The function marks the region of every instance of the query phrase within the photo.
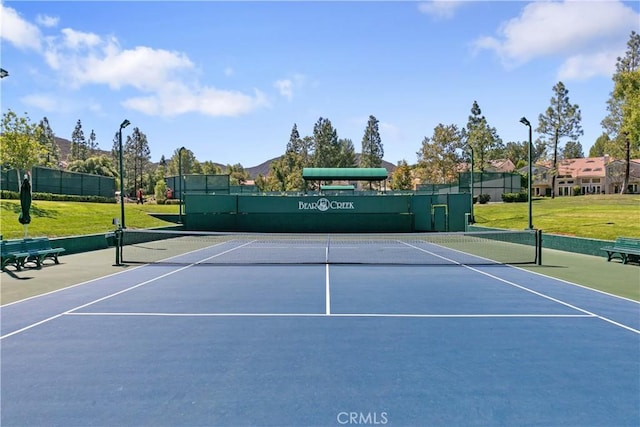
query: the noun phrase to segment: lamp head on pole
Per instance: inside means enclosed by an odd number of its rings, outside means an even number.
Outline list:
[[[129,125],[130,125],[130,121],[126,119],[121,123],[120,128],[121,129],[123,129]]]
[[[528,126],[530,127],[531,125],[529,121],[524,117],[523,116],[520,120],[520,123],[525,124],[523,125]]]
[[[5,69],[4,69],[0,68],[0,78],[4,78],[10,75],[9,74]]]

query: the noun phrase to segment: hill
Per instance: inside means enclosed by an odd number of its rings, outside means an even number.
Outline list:
[[[71,152],[71,141],[64,138],[56,137],[54,139],[55,143],[58,145],[60,153],[60,160],[66,162]],[[98,155],[105,155],[110,156],[111,152],[110,151],[98,149]]]
[[[270,167],[272,162],[277,160],[281,157],[275,157],[256,166],[250,167],[244,167],[251,179],[256,179],[259,175],[266,176],[270,171]],[[55,141],[59,148],[60,152],[60,158],[63,162],[67,160],[71,151],[71,141],[65,138],[55,137]],[[389,162],[383,160],[382,165],[390,174],[396,169],[395,165]],[[98,149],[98,155],[102,155],[111,156],[111,151]],[[214,163],[224,169],[225,169],[226,165]],[[359,154],[356,154],[356,164],[359,160]],[[198,160],[202,161],[204,160],[200,159]]]

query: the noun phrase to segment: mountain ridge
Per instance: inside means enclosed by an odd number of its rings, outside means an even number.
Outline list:
[[[281,158],[283,156],[278,156],[251,167],[244,167],[244,169],[249,175],[251,179],[256,179],[259,175],[266,176],[270,171],[271,163]],[[58,137],[56,136],[54,139],[59,148],[60,154],[60,159],[67,159],[71,151],[71,141],[67,139]],[[381,165],[391,174],[396,168],[395,164],[383,160]],[[99,155],[104,155],[111,156],[111,151],[99,149],[97,151]],[[217,165],[224,169],[227,165],[214,162]],[[356,154],[356,163],[358,162],[360,154]]]

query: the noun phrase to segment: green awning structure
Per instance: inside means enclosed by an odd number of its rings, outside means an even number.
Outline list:
[[[364,181],[382,181],[387,179],[388,175],[388,171],[384,168],[303,168],[303,179],[306,181],[320,180],[324,181],[339,180]]]

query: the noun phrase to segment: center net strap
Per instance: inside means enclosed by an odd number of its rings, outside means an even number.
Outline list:
[[[239,264],[243,265],[266,264],[342,264],[437,265],[512,264],[535,263],[538,255],[539,238],[535,230],[444,233],[370,234],[298,234],[276,233],[227,233],[163,230],[142,230],[124,229],[122,233],[122,261],[127,263],[222,264]]]

